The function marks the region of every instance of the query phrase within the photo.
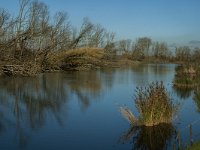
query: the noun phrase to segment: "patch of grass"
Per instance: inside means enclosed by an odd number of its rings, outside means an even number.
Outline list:
[[[174,86],[182,88],[192,88],[196,86],[197,86],[197,70],[196,68],[192,66],[188,66],[184,65],[185,66],[180,66],[176,67],[175,71],[176,71],[175,77],[173,83]]]
[[[152,126],[157,125],[163,123],[171,123],[173,118],[173,116],[177,109],[177,105],[174,105],[167,91],[162,82],[153,82],[144,88],[142,87],[136,87],[135,104],[137,109],[139,113],[139,115],[138,119],[132,114],[128,108],[120,107],[120,111],[125,118],[134,126],[143,126],[141,125],[148,126]]]
[[[198,143],[195,143],[190,147],[186,150],[200,150],[200,142],[196,142]]]
[[[83,70],[88,68],[95,67],[101,65],[101,59],[105,56],[105,52],[103,49],[97,48],[89,48],[85,47],[85,48],[74,49],[65,51],[57,52],[53,52],[48,55],[47,61],[50,67],[51,66],[56,66],[60,67],[64,70]]]
[[[194,77],[190,76],[183,75],[179,76],[176,76],[173,83],[174,86],[182,88],[191,88],[197,86],[197,83]]]
[[[86,48],[82,48],[66,51],[65,55],[66,54],[65,56],[67,57],[80,56],[88,56],[97,58],[101,59],[104,54],[104,50],[100,48],[92,48],[84,47]]]

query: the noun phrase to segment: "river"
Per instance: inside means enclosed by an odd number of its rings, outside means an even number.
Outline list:
[[[121,68],[109,69],[104,69],[96,71],[87,71],[60,73],[41,74],[36,77],[0,77],[0,150],[42,150],[46,149],[51,150],[63,150],[61,149],[77,150],[81,149],[88,150],[126,150],[143,148],[144,149],[172,149],[173,146],[178,146],[180,139],[182,148],[190,143],[190,131],[188,125],[192,124],[192,139],[195,141],[200,140],[200,111],[198,100],[195,102],[195,94],[193,90],[189,89],[177,89],[173,87],[172,82],[175,77],[175,69],[176,65],[170,64],[151,64],[147,65],[140,65],[136,67],[120,69]],[[119,107],[126,105],[132,110],[134,114],[139,115],[134,104],[134,96],[136,87],[141,86],[145,86],[154,81],[162,81],[173,99],[181,105],[174,119],[173,124],[154,128],[145,128],[137,129],[127,137],[126,131],[130,131],[130,126],[127,121],[123,118],[119,112]],[[154,138],[153,141],[148,139]]]

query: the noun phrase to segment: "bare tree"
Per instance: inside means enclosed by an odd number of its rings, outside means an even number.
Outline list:
[[[1,57],[7,59],[13,57],[14,51],[15,51],[16,39],[16,18],[11,18],[10,14],[6,11],[4,9],[0,9],[0,45],[1,53],[2,53]]]
[[[88,42],[87,46],[92,47],[102,47],[104,38],[105,36],[105,30],[101,25],[97,24],[98,25],[94,25],[92,30],[90,31],[92,32],[88,32],[88,36],[86,36],[86,41],[88,41]]]
[[[122,52],[125,52],[130,51],[131,47],[131,40],[129,39],[125,39],[127,40],[120,40],[118,43],[118,50]]]
[[[176,58],[177,60],[182,61],[189,61],[191,54],[191,50],[188,46],[184,46],[182,47],[176,47],[176,52],[175,50]]]
[[[54,17],[54,23],[51,28],[51,30],[49,36],[50,34],[50,39],[51,45],[49,45],[51,50],[55,51],[60,50],[65,46],[62,45],[69,45],[70,43],[71,30],[70,23],[68,20],[67,15],[65,12],[57,12]]]
[[[82,41],[86,35],[90,32],[91,32],[94,26],[89,20],[88,18],[84,18],[80,31],[76,38],[72,41],[71,40],[71,44],[69,46],[70,49],[74,49],[75,48],[80,44],[81,44],[81,42],[83,42],[82,44],[84,45],[85,43]]]
[[[166,43],[162,42],[155,42],[153,45],[152,51],[153,51],[155,57],[158,58],[166,58],[168,56],[169,52],[169,50]]]
[[[104,48],[106,51],[113,52],[115,47],[114,38],[115,40],[115,33],[113,32],[106,32],[105,35],[105,47]]]
[[[68,49],[70,44],[71,44],[71,38],[70,40],[71,34],[71,30],[70,23],[67,18],[67,14],[64,12],[57,12],[54,16],[54,23],[51,25],[47,35],[49,36],[47,37],[46,38],[46,42],[47,44],[45,46],[42,50],[43,56],[42,65],[48,67],[47,57],[50,52],[52,51],[56,52],[55,51],[65,50]]]
[[[47,33],[49,24],[49,14],[48,10],[47,5],[41,2],[35,1],[34,0],[31,4],[31,5],[29,9],[29,28],[31,36],[41,36],[41,34],[43,34]]]
[[[6,36],[8,35],[6,35],[8,32],[10,18],[10,15],[6,10],[2,9],[0,9],[0,43],[1,45],[3,41],[4,42],[7,38]]]
[[[7,27],[9,18],[10,18],[10,14],[5,10],[4,9],[0,9],[0,36],[2,36],[5,32],[5,28]]]
[[[28,22],[27,20],[28,8],[30,1],[31,0],[19,0],[19,4],[20,6],[18,15],[15,22],[15,31],[16,29],[15,34],[16,32],[15,39],[15,50],[14,54],[15,56],[20,58],[21,59],[24,49],[24,46],[26,38],[26,32],[28,31],[27,28],[27,22]]]
[[[144,58],[145,56],[149,56],[149,53],[150,47],[152,43],[152,42],[151,38],[145,37],[141,37],[143,38],[138,38],[136,42],[132,47],[132,52],[133,50],[132,54],[134,58],[135,59],[139,59],[139,60]]]

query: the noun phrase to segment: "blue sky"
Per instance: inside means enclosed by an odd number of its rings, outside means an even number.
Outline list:
[[[146,36],[150,37],[155,40],[166,41],[172,43],[186,43],[191,40],[200,40],[200,0],[40,0],[49,6],[49,10],[52,14],[58,11],[65,11],[68,13],[71,23],[75,26],[79,27],[84,17],[88,17],[93,23],[99,23],[109,31],[117,32],[117,38],[129,38],[134,40],[139,37]],[[0,7],[6,8],[13,14],[17,12],[18,8],[18,0],[0,0]]]

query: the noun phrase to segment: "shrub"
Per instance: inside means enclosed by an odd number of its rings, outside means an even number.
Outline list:
[[[144,88],[142,87],[136,87],[135,104],[137,109],[140,115],[139,115],[138,119],[132,114],[128,108],[121,107],[120,110],[122,114],[132,125],[137,126],[143,126],[141,125],[148,126],[152,126],[157,125],[161,123],[171,123],[173,118],[173,116],[177,109],[177,106],[172,103],[172,99],[169,96],[169,95],[162,82],[153,82]]]
[[[175,71],[176,71],[175,77],[173,83],[173,85],[179,88],[192,88],[198,85],[196,84],[198,83],[197,80],[198,78],[197,73],[196,69],[197,70],[195,67],[189,66],[183,65],[185,66],[180,66],[176,67]]]
[[[158,125],[156,124],[163,123],[170,123],[172,120],[173,114],[175,110],[175,106],[173,105],[172,100],[169,96],[162,82],[159,83],[157,82],[149,85],[148,87],[144,88],[137,88],[136,92],[136,96],[135,103],[140,115],[139,119],[141,123],[147,126]]]

